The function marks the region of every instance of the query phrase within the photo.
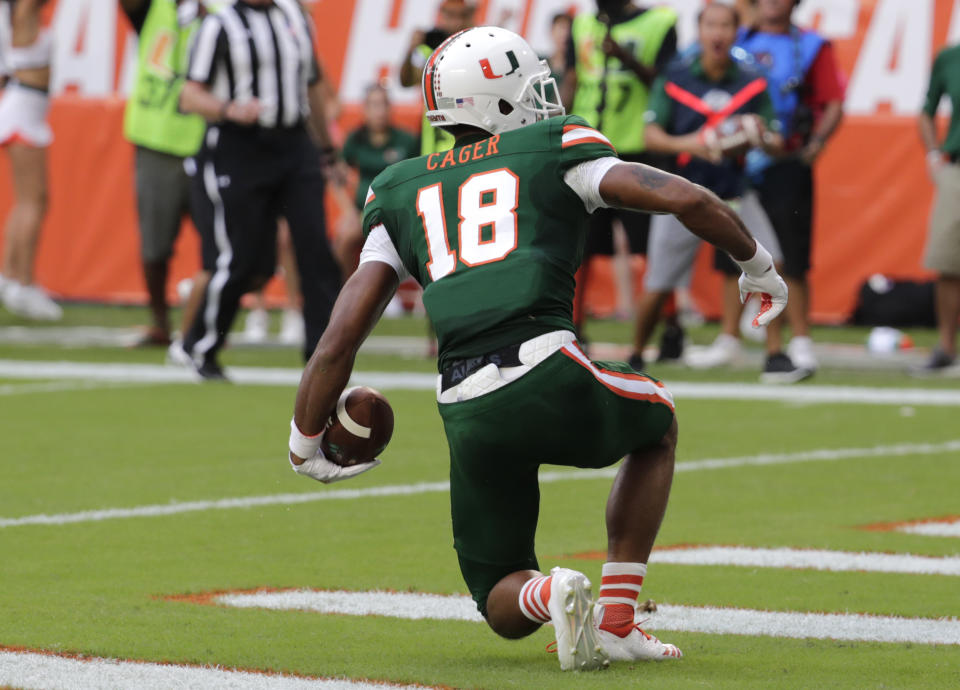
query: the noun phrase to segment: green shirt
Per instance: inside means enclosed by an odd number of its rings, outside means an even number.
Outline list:
[[[423,303],[438,335],[440,371],[454,359],[478,355],[558,329],[572,330],[572,303],[575,287],[574,276],[581,262],[588,215],[582,201],[563,179],[564,173],[579,162],[616,155],[604,138],[577,116],[568,116],[549,119],[498,135],[465,143],[447,152],[431,154],[392,165],[374,179],[363,216],[364,234],[382,223],[410,274],[424,287]]]
[[[419,153],[415,137],[401,129],[391,128],[386,143],[382,146],[374,146],[365,127],[361,127],[350,133],[344,144],[342,155],[345,161],[359,172],[359,180],[356,191],[355,202],[358,208],[362,208],[369,187],[375,177],[389,165],[415,156]]]
[[[944,48],[937,56],[933,65],[925,103],[923,110],[929,117],[934,117],[944,94],[950,99],[952,106],[952,114],[946,139],[942,147],[943,151],[954,156],[960,155],[960,44],[952,47]]]

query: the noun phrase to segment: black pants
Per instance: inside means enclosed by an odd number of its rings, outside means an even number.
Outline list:
[[[754,185],[761,203],[779,240],[784,259],[783,275],[803,280],[811,266],[812,238],[814,205],[813,196],[814,192],[812,168],[797,158],[786,158],[775,163],[764,171],[762,180]]]
[[[242,295],[256,287],[273,273],[276,260],[277,221],[281,216],[287,220],[300,273],[306,335],[304,355],[308,359],[327,324],[340,284],[340,272],[327,242],[323,199],[324,181],[317,151],[304,128],[273,130],[226,126],[211,127],[197,158],[191,197],[194,218],[203,239],[203,264],[212,274],[202,305],[184,338],[184,349],[205,360],[216,357],[235,318]]]

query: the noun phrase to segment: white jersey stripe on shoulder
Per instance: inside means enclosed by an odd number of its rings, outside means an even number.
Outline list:
[[[572,343],[564,346],[562,350],[566,355],[590,371],[599,382],[615,393],[624,397],[664,404],[674,409],[673,397],[667,389],[660,384],[644,376],[598,369],[576,344]]]
[[[604,143],[612,147],[611,141],[598,131],[591,128],[577,126],[570,128],[566,128],[562,138],[562,144],[565,146],[581,143],[589,143],[590,141]]]
[[[368,187],[368,192],[367,192],[364,204],[365,205],[367,204],[375,198],[375,195],[372,189],[372,185]]]

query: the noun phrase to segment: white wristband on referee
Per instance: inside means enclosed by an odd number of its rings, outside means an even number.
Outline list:
[[[310,459],[315,455],[320,446],[323,435],[323,431],[313,436],[304,435],[298,428],[293,417],[290,423],[291,431],[289,441],[289,450],[295,455],[301,458]]]
[[[744,261],[736,261],[743,272],[748,275],[758,276],[762,275],[772,268],[773,264],[773,260],[771,255],[757,240],[756,245],[756,251],[753,257]]]

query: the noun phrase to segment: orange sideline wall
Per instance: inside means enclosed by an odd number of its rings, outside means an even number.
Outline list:
[[[932,56],[946,43],[960,41],[960,0],[803,0],[796,19],[832,38],[849,81],[846,120],[817,165],[817,195],[812,308],[818,321],[841,322],[852,310],[860,283],[875,271],[903,277],[927,277],[920,264],[933,188],[928,179],[915,121],[924,96]],[[142,301],[145,297],[139,266],[131,148],[121,135],[124,98],[131,73],[136,41],[114,0],[59,0],[51,18],[56,40],[51,122],[56,139],[49,152],[50,211],[41,242],[37,280],[56,294],[71,299]],[[366,85],[377,78],[391,79],[414,28],[430,26],[436,4],[422,0],[322,0],[309,5],[317,24],[319,54],[327,73],[339,90],[344,106],[338,129],[345,133],[359,121],[358,104]],[[547,27],[554,11],[593,7],[593,0],[487,0],[479,3],[480,19],[522,32],[539,51],[548,52]],[[709,315],[718,313],[719,278],[711,271],[705,252],[695,277],[694,296]],[[192,229],[182,232],[172,266],[173,279],[189,276],[198,267],[198,242]],[[391,89],[399,124],[416,129],[419,108],[417,89]],[[591,308],[598,313],[612,313],[614,298],[609,270],[603,270],[589,292]],[[672,0],[680,15],[681,44],[691,40],[700,0]],[[5,216],[12,202],[9,169],[0,166],[0,215]],[[336,207],[328,201],[330,228],[335,225]],[[280,285],[272,285],[271,296],[283,294]]]

